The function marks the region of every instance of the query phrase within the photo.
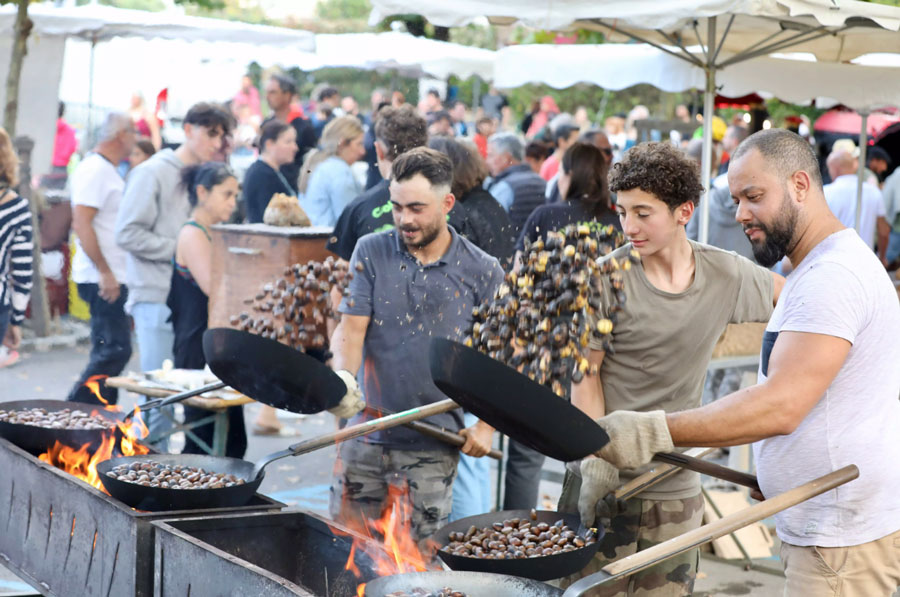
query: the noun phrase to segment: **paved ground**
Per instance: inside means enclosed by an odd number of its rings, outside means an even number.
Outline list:
[[[0,401],[36,398],[63,400],[87,359],[86,346],[78,346],[24,353],[21,362],[9,369],[0,369]],[[270,466],[260,491],[293,507],[327,513],[328,490],[335,449],[331,447],[306,455],[281,461]],[[695,595],[707,597],[733,595],[768,597],[781,593],[782,577],[754,571],[747,572],[736,566],[704,560]],[[307,417],[284,417],[284,422],[299,429],[303,438],[309,438],[333,429],[333,418],[326,413]],[[543,507],[553,507],[559,494],[562,465],[552,460],[547,464],[541,490]],[[285,447],[298,439],[263,437],[251,435],[247,457],[250,461]],[[28,586],[0,566],[0,597],[30,590]],[[246,418],[249,423],[255,419],[257,406],[247,406]],[[126,395],[119,401],[128,409],[135,400],[134,396]],[[779,562],[773,561],[764,563],[778,570]],[[137,370],[136,359],[129,368]]]

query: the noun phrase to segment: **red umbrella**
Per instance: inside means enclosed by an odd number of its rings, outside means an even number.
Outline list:
[[[839,107],[827,111],[814,122],[814,131],[859,135],[861,128],[861,116],[856,112],[843,107]],[[869,136],[876,136],[888,127],[900,121],[900,115],[881,112],[874,112],[867,117],[867,132]]]

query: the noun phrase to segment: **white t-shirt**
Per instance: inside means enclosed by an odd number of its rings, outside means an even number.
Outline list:
[[[96,153],[90,153],[79,164],[73,173],[70,185],[72,206],[81,205],[96,208],[98,211],[92,222],[101,251],[111,270],[120,284],[125,284],[126,268],[126,252],[115,243],[115,224],[125,185],[115,166],[104,157]],[[99,283],[99,271],[93,262],[83,250],[80,240],[76,238],[76,252],[72,262],[72,278],[77,283]]]
[[[839,176],[832,183],[824,186],[824,193],[830,209],[843,225],[851,229],[855,227],[857,200],[857,174]],[[863,183],[862,204],[859,235],[870,248],[874,248],[876,239],[876,218],[887,216],[882,195],[878,188],[868,183]]]
[[[800,546],[843,547],[874,541],[900,529],[900,337],[900,306],[895,290],[879,260],[850,228],[833,234],[817,245],[788,277],[764,336],[759,373],[760,383],[766,378],[771,350],[779,332],[807,332],[844,338],[852,344],[847,359],[828,389],[793,433],[753,443],[760,487],[770,497],[853,463],[861,470],[858,478],[776,515],[776,528],[781,541]]]

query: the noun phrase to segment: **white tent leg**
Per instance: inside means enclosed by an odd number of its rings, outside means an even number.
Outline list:
[[[700,205],[701,207],[699,233],[699,242],[708,243],[710,189],[711,179],[712,151],[712,124],[714,116],[715,83],[716,71],[713,58],[716,54],[716,17],[709,17],[708,22],[706,65],[706,80],[704,100],[701,172],[701,181],[704,190]]]
[[[863,186],[865,174],[868,138],[867,133],[867,123],[868,111],[860,111],[861,121],[861,128],[858,147],[859,147],[859,156],[857,176],[857,195],[854,227],[859,234],[860,228]],[[864,239],[867,243],[871,243],[871,239]]]
[[[92,115],[93,111],[93,98],[94,76],[95,48],[97,43],[96,35],[91,41],[89,60],[88,104],[87,125],[85,140],[89,143],[89,147],[93,146],[96,140],[94,138]]]

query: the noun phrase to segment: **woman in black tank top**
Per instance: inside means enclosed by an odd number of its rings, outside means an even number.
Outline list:
[[[171,319],[175,337],[173,350],[175,368],[203,369],[206,363],[202,348],[202,337],[208,323],[208,295],[210,287],[212,246],[209,228],[213,225],[227,221],[235,208],[238,191],[238,182],[231,170],[223,163],[209,162],[185,168],[182,172],[182,181],[188,192],[189,200],[193,208],[190,220],[182,227],[177,240],[170,291],[166,302],[172,313]],[[248,445],[241,406],[228,408],[229,426],[226,453],[229,457],[242,458]],[[191,430],[211,447],[213,440],[213,424],[207,424]],[[210,416],[208,411],[184,406],[186,423]],[[183,453],[204,453],[200,446],[188,436]]]

